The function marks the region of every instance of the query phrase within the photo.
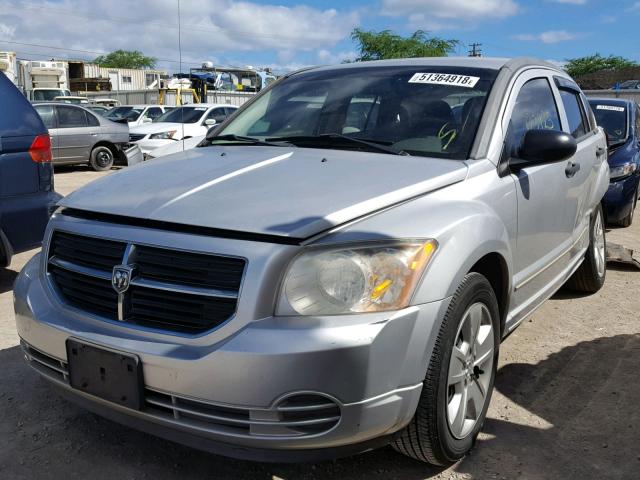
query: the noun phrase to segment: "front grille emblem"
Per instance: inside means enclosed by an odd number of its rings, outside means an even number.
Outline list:
[[[134,272],[135,266],[131,265],[118,265],[113,268],[111,281],[113,289],[119,294],[126,292],[130,285],[132,277]]]

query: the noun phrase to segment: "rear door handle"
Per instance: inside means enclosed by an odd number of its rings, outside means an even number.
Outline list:
[[[570,161],[567,165],[565,169],[565,174],[568,178],[572,178],[580,169],[580,164],[576,163]]]

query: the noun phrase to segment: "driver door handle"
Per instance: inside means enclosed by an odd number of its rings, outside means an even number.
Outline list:
[[[600,157],[606,153],[606,149],[605,148],[600,146],[601,147],[597,147],[596,153],[597,157]]]
[[[580,165],[581,164],[570,161],[567,165],[565,169],[565,174],[568,178],[572,178],[580,169]]]

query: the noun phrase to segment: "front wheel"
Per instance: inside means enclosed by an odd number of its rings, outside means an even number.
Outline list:
[[[111,149],[105,146],[96,146],[92,151],[90,157],[90,166],[96,171],[104,171],[109,170],[113,166],[114,160],[114,155]]]
[[[495,294],[490,284],[485,277],[477,273],[467,274],[451,300],[437,338],[427,372],[418,406],[413,419],[394,443],[394,448],[404,454],[434,465],[447,466],[464,457],[473,446],[484,422],[492,394],[497,364],[500,336],[499,310]]]
[[[606,273],[606,239],[602,207],[599,203],[593,214],[590,223],[590,243],[583,262],[566,284],[569,288],[579,292],[590,293],[595,293],[601,289],[605,281]]]
[[[639,191],[637,189],[634,195],[630,213],[619,222],[619,226],[624,227],[628,227],[632,225],[635,209],[636,209]]]

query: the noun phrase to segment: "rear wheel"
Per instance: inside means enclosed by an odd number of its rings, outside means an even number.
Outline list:
[[[92,151],[90,157],[90,164],[92,168],[96,171],[104,171],[109,170],[113,166],[114,160],[114,155],[111,149],[105,146],[96,146]]]
[[[477,273],[470,273],[464,279],[451,301],[437,339],[425,379],[420,401],[413,419],[394,443],[394,448],[404,454],[424,462],[442,466],[451,464],[465,456],[473,446],[485,419],[493,389],[499,348],[499,312],[495,293],[485,277]]]
[[[585,256],[583,263],[568,281],[566,286],[576,291],[587,293],[594,293],[600,290],[605,281],[606,273],[606,237],[605,233],[602,206],[598,205],[592,216],[590,224],[590,243]]]

